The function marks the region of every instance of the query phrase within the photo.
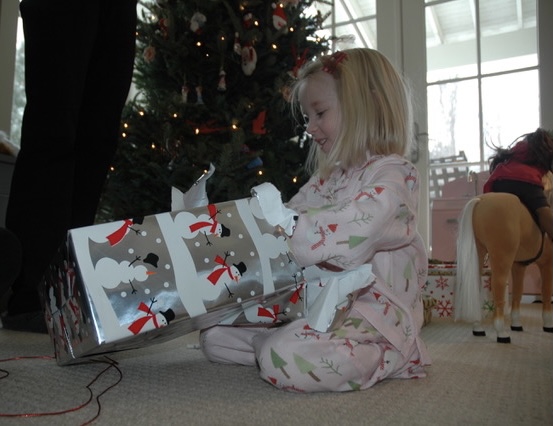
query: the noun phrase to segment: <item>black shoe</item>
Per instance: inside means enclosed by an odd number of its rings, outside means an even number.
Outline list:
[[[4,314],[1,316],[1,320],[3,329],[15,331],[21,331],[45,334],[48,333],[43,311],[35,311],[33,312],[23,313],[14,315]]]

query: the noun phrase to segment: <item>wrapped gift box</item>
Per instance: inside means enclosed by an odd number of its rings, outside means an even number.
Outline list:
[[[426,284],[423,290],[423,297],[429,301],[427,303],[432,313],[432,317],[454,317],[454,293],[456,274],[456,263],[445,263],[443,264],[429,264],[428,275]],[[482,287],[482,306],[484,318],[489,316],[493,310],[493,299],[491,293],[491,273],[489,269],[485,269],[481,277]]]
[[[223,203],[69,230],[65,243],[46,273],[43,297],[47,321],[58,364],[65,365],[77,362],[94,355],[139,347],[163,341],[220,323],[233,324],[286,321],[302,316],[304,312],[303,299],[300,294],[303,288],[301,270],[292,259],[286,242],[264,218],[256,197]]]

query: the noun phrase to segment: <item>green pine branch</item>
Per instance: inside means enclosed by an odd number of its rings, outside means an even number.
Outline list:
[[[170,209],[171,185],[185,192],[212,162],[217,169],[206,185],[210,202],[220,202],[249,196],[251,187],[270,180],[281,191],[284,200],[289,199],[308,178],[303,168],[308,146],[302,143],[303,129],[293,120],[285,93],[302,56],[306,61],[328,50],[329,41],[316,35],[321,24],[317,17],[308,17],[303,12],[313,1],[299,0],[297,6],[286,5],[287,30],[277,30],[273,25],[273,10],[271,2],[260,0],[239,1],[235,0],[159,0],[154,3],[144,3],[144,12],[138,22],[134,83],[139,93],[125,108],[122,119],[121,140],[102,197],[97,221],[104,221],[163,212]],[[235,45],[241,48],[252,46],[256,55],[255,70],[249,75],[243,71],[242,56],[235,49]],[[202,14],[206,21],[194,32],[194,19]]]

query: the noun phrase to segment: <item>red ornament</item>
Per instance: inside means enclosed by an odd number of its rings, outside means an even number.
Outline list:
[[[252,133],[255,134],[259,135],[263,135],[267,133],[267,131],[265,128],[266,114],[266,110],[262,110],[258,115],[253,121],[252,124]]]

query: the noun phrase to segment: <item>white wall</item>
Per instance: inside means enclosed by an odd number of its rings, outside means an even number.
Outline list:
[[[426,90],[426,39],[424,21],[424,0],[377,0],[377,36],[378,50],[385,54],[404,75],[411,87],[414,103],[414,117],[418,139],[418,159],[415,163],[420,175],[420,190],[419,219],[418,227],[428,249],[430,236],[430,213],[428,173],[429,158],[427,144],[428,140]],[[421,25],[403,25],[404,22],[419,22]]]
[[[551,20],[553,17],[553,1],[549,0],[538,0],[538,49],[540,69],[539,77],[540,87],[540,124],[544,129],[553,130],[553,35],[553,26]]]

